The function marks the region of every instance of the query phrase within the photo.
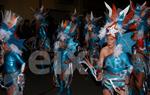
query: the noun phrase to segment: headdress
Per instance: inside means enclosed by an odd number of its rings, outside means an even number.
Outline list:
[[[92,35],[93,37],[92,38],[96,40],[95,41],[97,40],[97,36],[99,30],[99,26],[97,25],[96,25],[98,20],[102,17],[95,18],[92,11],[91,10],[90,16],[88,13],[86,16],[86,23],[84,28],[85,30],[85,32],[84,32],[86,36],[85,37],[86,40],[89,40],[88,31],[89,29],[91,33],[92,31]],[[95,39],[95,38],[96,38],[96,39]]]
[[[147,28],[147,23],[146,23],[148,11],[150,10],[150,8],[146,6],[147,2],[145,1],[142,5],[136,4],[136,5],[135,7],[132,1],[130,1],[131,8],[134,13],[134,15],[133,19],[135,22],[134,28],[135,28],[137,35],[137,39],[136,37],[137,41],[137,46],[140,50],[144,50],[145,49],[144,44],[144,34],[146,34],[147,30],[148,26]]]
[[[65,21],[64,24],[62,20],[61,24],[61,28],[59,29],[62,29],[58,31],[58,34],[57,39],[62,41],[66,43],[68,51],[69,50],[76,51],[76,48],[78,44],[77,43],[73,41],[73,37],[70,35],[71,23],[71,22],[66,23]],[[55,48],[58,49],[59,47],[58,41],[56,42],[55,43]]]
[[[112,8],[105,2],[104,1],[106,8],[107,8],[109,13],[108,14],[107,18],[106,23],[101,29],[99,32],[100,32],[99,37],[101,39],[102,39],[107,35],[109,34],[117,38],[117,45],[123,45],[121,46],[119,46],[116,48],[120,47],[120,48],[122,47],[122,49],[119,49],[124,51],[125,52],[130,53],[133,51],[131,50],[132,46],[136,43],[131,39],[131,37],[133,33],[132,33],[126,30],[129,30],[123,26],[128,25],[128,22],[124,23],[125,20],[126,22],[126,16],[128,16],[127,14],[130,8],[130,5],[128,5],[125,9],[121,10],[118,14],[118,11],[115,5],[113,3]]]
[[[41,6],[41,8],[37,10],[34,10],[34,15],[36,19],[41,21],[42,20],[45,18],[46,14],[45,12],[44,14],[44,6]]]
[[[16,15],[16,14],[11,11],[5,11],[5,14],[4,12],[2,19],[3,17],[2,24],[2,25],[0,29],[0,40],[4,42],[5,43],[7,43],[10,48],[15,52],[19,53],[20,55],[21,51],[20,52],[19,48],[24,49],[26,48],[23,46],[23,44],[24,40],[22,39],[23,40],[17,39],[15,36],[15,32],[14,34],[16,27],[16,26],[21,19],[21,17]]]

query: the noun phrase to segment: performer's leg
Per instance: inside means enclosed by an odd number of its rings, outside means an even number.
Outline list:
[[[135,83],[136,87],[137,90],[134,92],[137,92],[137,94],[142,95],[144,95],[143,85],[144,81],[144,73],[142,73],[140,72],[137,76]]]
[[[65,80],[65,86],[66,88],[70,87],[72,81],[73,75],[71,74],[69,75],[64,76],[66,77]]]
[[[103,95],[111,95],[111,92],[107,89],[103,89]]]
[[[133,94],[134,90],[133,92],[134,89],[131,87],[129,87],[128,90],[128,95],[135,95]]]
[[[60,75],[56,75],[55,80],[56,85],[55,83],[56,87],[60,87]]]
[[[15,86],[16,85],[13,85],[9,87],[6,92],[7,94],[8,95],[16,95],[14,94],[16,89]]]
[[[72,95],[71,88],[70,86],[72,81],[73,75],[73,68],[72,63],[70,63],[68,68],[65,72],[64,77],[66,92],[66,95]]]
[[[67,93],[66,91],[67,95],[72,95],[71,86],[70,87],[71,84],[73,75],[71,74],[67,75],[66,76],[65,83],[65,87],[67,91]]]
[[[126,95],[125,91],[124,90],[120,90],[119,94],[117,95]]]
[[[58,95],[62,95],[62,94],[64,90],[64,83],[65,85],[64,77],[64,73],[63,72],[59,75],[58,76],[59,80],[58,78],[59,82],[58,93],[57,92]]]
[[[137,88],[140,89],[143,87],[144,77],[144,73],[140,73],[136,76],[138,77],[136,83]]]
[[[14,91],[14,94],[12,95],[20,95],[20,92],[18,82],[18,74],[17,77],[14,77],[13,81],[14,89],[15,87]]]
[[[61,80],[60,81],[59,93],[63,93],[64,89],[64,82],[65,81]]]

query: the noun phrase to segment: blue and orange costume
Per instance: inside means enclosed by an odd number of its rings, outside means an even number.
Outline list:
[[[118,56],[120,57],[116,57],[112,55],[108,56],[105,60],[104,65],[104,70],[102,84],[103,82],[104,89],[107,88],[105,89],[110,89],[108,90],[112,92],[110,93],[114,93],[114,90],[116,90],[116,88],[120,88],[124,90],[126,89],[125,86],[126,85],[125,82],[126,77],[130,77],[130,75],[132,67],[131,63],[126,53],[122,53]]]
[[[109,12],[106,24],[103,28],[101,28],[99,36],[101,40],[102,39],[107,36],[105,35],[110,35],[116,38],[115,47],[114,45],[114,50],[111,55],[106,56],[102,64],[104,66],[99,68],[102,69],[102,81],[103,89],[107,89],[112,94],[110,95],[114,95],[114,93],[121,93],[117,90],[120,89],[126,93],[128,92],[128,87],[126,83],[126,78],[127,80],[130,76],[133,69],[133,67],[131,63],[131,61],[128,57],[128,53],[132,54],[132,47],[135,43],[131,38],[131,36],[134,34],[129,32],[126,32],[128,29],[122,26],[127,25],[128,25],[128,21],[126,24],[122,22],[124,22],[130,6],[128,6],[118,14],[117,10],[116,9],[115,5],[113,5],[112,9],[105,1],[105,5],[109,11]]]
[[[14,36],[14,32],[16,27],[16,25],[18,22],[20,17],[15,15],[10,11],[6,11],[6,12],[3,19],[2,28],[0,30],[0,40],[2,41],[2,45],[4,52],[4,59],[3,70],[4,84],[8,89],[7,90],[7,95],[19,95],[17,94],[23,95],[23,90],[24,81],[23,74],[25,67],[25,62],[23,61],[21,56],[22,52],[23,51],[20,51],[18,47],[23,47],[23,41],[19,41],[21,40],[15,38]],[[23,83],[21,86],[20,83],[20,82]],[[13,90],[10,89],[14,88],[13,89]]]

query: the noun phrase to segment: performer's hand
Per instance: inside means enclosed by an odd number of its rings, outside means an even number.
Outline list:
[[[95,58],[92,60],[97,63],[99,61],[97,60],[99,59]]]
[[[22,73],[21,72],[18,76],[18,78],[23,77],[24,77],[24,74]]]
[[[68,61],[64,61],[65,64],[68,64]]]
[[[98,81],[102,80],[103,75],[102,71],[101,73],[98,73],[97,79]]]
[[[90,67],[94,67],[93,66],[87,57],[86,59],[85,57],[85,60]]]
[[[63,63],[68,64],[70,63],[70,60],[68,60]]]
[[[123,93],[123,90],[120,88],[118,87],[114,90],[120,95],[125,95],[121,93]]]
[[[17,78],[19,84],[21,82],[24,80],[24,74],[22,73],[21,72],[18,76],[18,80]]]

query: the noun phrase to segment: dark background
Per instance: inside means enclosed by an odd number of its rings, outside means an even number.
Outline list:
[[[44,5],[45,8],[50,10],[51,11],[51,15],[56,19],[58,19],[66,16],[67,15],[71,15],[76,7],[78,14],[85,14],[91,12],[89,11],[93,11],[94,16],[103,16],[105,11],[106,11],[106,6],[105,8],[104,1],[102,0],[20,0],[0,0],[0,9],[2,9],[11,10],[15,12],[25,19],[32,19],[32,11],[30,10],[31,6],[33,9],[39,8],[42,5]],[[117,7],[122,9],[129,5],[129,0],[104,0],[111,6],[113,2]],[[145,0],[132,0],[134,3],[143,4]]]

